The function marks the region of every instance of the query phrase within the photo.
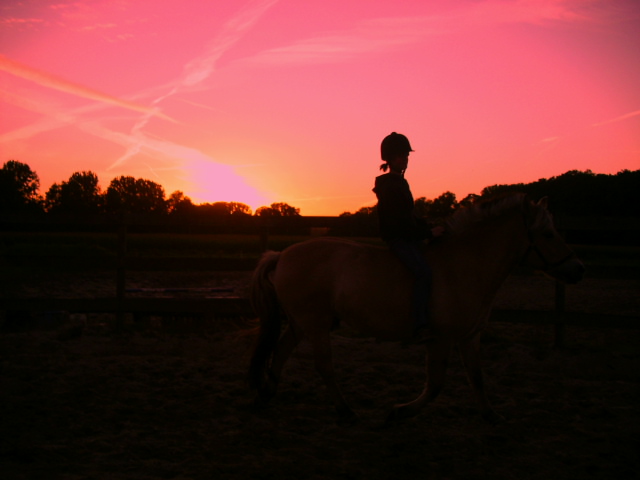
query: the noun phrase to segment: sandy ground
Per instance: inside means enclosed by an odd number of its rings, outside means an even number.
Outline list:
[[[328,395],[312,365],[309,345],[302,343],[286,366],[278,394],[268,409],[256,410],[244,379],[254,337],[239,320],[211,319],[198,331],[175,335],[160,326],[116,335],[108,329],[109,316],[71,317],[71,325],[83,324],[82,331],[59,329],[0,334],[0,476],[7,479],[328,479],[537,479],[636,478],[640,465],[636,450],[640,434],[640,356],[638,350],[640,330],[567,328],[567,348],[553,350],[551,327],[495,323],[488,328],[483,347],[488,392],[495,409],[508,420],[496,427],[485,423],[478,414],[459,358],[453,354],[446,387],[442,394],[417,417],[389,426],[383,421],[393,403],[409,401],[418,395],[424,382],[424,346],[374,342],[369,339],[334,335],[335,366],[346,397],[360,416],[359,424],[338,426]],[[638,282],[585,280],[585,285],[567,291],[568,309],[637,315]],[[498,296],[498,305],[507,308],[552,307],[553,284],[537,277],[526,279],[512,278]],[[14,289],[35,294],[62,289],[59,278],[40,284],[16,285]],[[101,290],[99,278],[79,279],[90,296]],[[241,290],[243,274],[227,283]],[[63,290],[74,290],[68,282]]]

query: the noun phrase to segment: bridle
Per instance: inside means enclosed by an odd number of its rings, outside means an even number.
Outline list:
[[[548,271],[555,269],[569,260],[575,257],[575,253],[570,251],[568,254],[557,261],[549,261],[539,247],[535,243],[533,234],[531,231],[527,217],[527,213],[526,211],[522,213],[529,244],[527,249],[523,255],[521,263],[524,263],[532,253],[535,253],[544,265],[543,270]]]

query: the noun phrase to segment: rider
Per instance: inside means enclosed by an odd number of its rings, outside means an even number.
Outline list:
[[[376,177],[374,191],[378,200],[377,208],[381,237],[388,245],[391,251],[411,272],[415,280],[413,290],[414,333],[427,326],[427,305],[431,284],[431,270],[422,253],[420,246],[423,240],[441,236],[445,229],[440,226],[432,228],[425,219],[414,215],[414,200],[408,183],[404,176],[408,163],[409,155],[413,150],[406,136],[394,132],[384,138],[381,144],[381,157],[384,162],[379,168],[386,173]]]

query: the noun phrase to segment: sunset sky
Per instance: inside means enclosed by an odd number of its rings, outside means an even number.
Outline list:
[[[449,190],[460,199],[489,185],[535,181],[575,169],[606,173],[640,169],[640,2],[636,0],[278,0],[103,0],[87,1],[7,0],[0,3],[0,165],[11,159],[28,164],[40,177],[42,194],[77,171],[95,171],[104,190],[116,176],[128,175],[161,183],[167,194],[180,189],[195,202],[238,201],[255,208],[281,201],[300,208],[302,215],[334,215],[376,204],[371,188],[380,168],[379,143],[391,131],[407,134],[413,146],[407,177],[415,197],[434,198]]]

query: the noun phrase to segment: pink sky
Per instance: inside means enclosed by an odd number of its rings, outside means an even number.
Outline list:
[[[167,194],[180,189],[196,202],[239,201],[255,208],[278,201],[299,207],[303,215],[334,215],[376,204],[371,188],[379,166],[379,142],[391,130],[407,134],[414,148],[407,174],[414,196],[432,198],[451,190],[460,199],[489,185],[535,181],[575,169],[606,173],[640,169],[640,4],[635,0],[369,0],[194,1],[176,0],[65,1],[25,0],[0,4],[0,163],[12,159],[27,163],[40,177],[42,194],[77,171],[90,170],[98,175],[103,189],[119,174],[145,178],[163,185]]]

